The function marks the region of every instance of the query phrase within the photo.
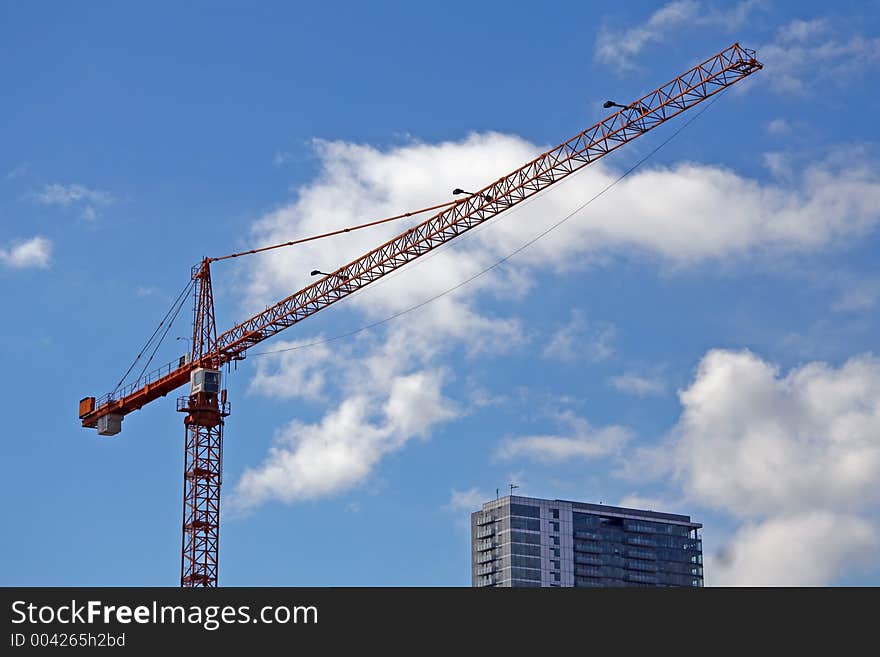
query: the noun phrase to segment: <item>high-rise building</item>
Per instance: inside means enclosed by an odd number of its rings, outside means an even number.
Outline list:
[[[483,504],[482,509],[471,515],[472,541],[472,586],[534,587],[682,586],[699,587],[703,585],[701,524],[692,522],[689,516],[587,503],[513,496],[506,496]]]

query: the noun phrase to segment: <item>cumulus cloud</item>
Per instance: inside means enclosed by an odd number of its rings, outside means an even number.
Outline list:
[[[349,395],[317,423],[309,424],[293,421],[279,431],[266,458],[259,466],[247,469],[235,487],[231,503],[234,509],[248,509],[272,499],[288,502],[311,499],[348,490],[363,482],[380,459],[388,453],[400,449],[413,438],[426,436],[433,426],[456,417],[455,406],[441,395],[441,373],[434,371],[422,371],[397,377],[384,386],[377,382],[380,390]]]
[[[775,517],[762,522],[744,525],[719,554],[706,556],[706,575],[708,584],[726,586],[823,586],[840,576],[869,566],[880,545],[876,528],[863,518],[824,511],[808,511],[790,516]]]
[[[57,206],[65,208],[75,207],[79,208],[82,217],[87,220],[93,220],[97,218],[99,209],[113,204],[116,199],[111,193],[102,190],[92,189],[80,184],[62,184],[54,183],[45,185],[43,189],[33,194],[33,199],[40,204]]]
[[[248,472],[239,489],[243,500],[302,499],[347,489],[366,479],[384,456],[405,445],[416,430],[383,416],[397,379],[435,372],[438,360],[460,351],[468,359],[503,355],[529,342],[518,318],[504,315],[505,301],[518,299],[533,287],[538,272],[567,273],[586,265],[599,266],[610,256],[640,257],[680,268],[707,262],[733,263],[769,254],[811,251],[864,234],[876,226],[880,204],[880,182],[872,168],[820,162],[789,179],[764,183],[719,166],[691,163],[641,170],[617,185],[611,202],[599,201],[530,248],[466,286],[357,340],[336,343],[309,356],[302,350],[271,356],[259,363],[250,391],[279,399],[304,399],[328,405],[322,420],[308,425],[293,423],[281,429],[267,463]],[[386,149],[344,142],[315,142],[318,170],[314,180],[298,189],[294,198],[255,221],[251,246],[262,246],[339,228],[447,200],[453,187],[477,188],[534,157],[542,148],[514,135],[487,133],[435,144],[411,142]],[[586,201],[621,175],[613,164],[599,163],[573,178],[389,276],[325,312],[342,313],[347,326],[382,320],[444,291],[492,265]],[[256,311],[310,282],[311,269],[332,269],[364,253],[416,221],[412,220],[268,253],[242,264],[246,309]],[[589,455],[597,449],[580,434],[570,434],[555,442],[555,451]],[[442,378],[430,378],[438,387],[434,398],[444,411],[425,431],[454,418]],[[330,430],[344,421],[366,429],[358,440]],[[622,437],[620,431],[591,433],[601,446]],[[312,459],[321,443],[335,459]],[[362,399],[357,390],[371,389],[369,400]],[[300,477],[300,468],[308,468],[311,475]],[[277,482],[291,480],[289,490]]]
[[[0,264],[6,267],[15,269],[34,268],[47,268],[50,262],[52,250],[52,242],[43,236],[36,236],[26,240],[14,243],[6,247],[0,247]]]
[[[871,354],[856,356],[837,367],[813,361],[786,372],[748,351],[711,350],[702,358],[691,384],[679,393],[682,411],[666,445],[640,451],[635,468],[642,479],[649,472],[661,478],[673,478],[687,504],[721,511],[740,525],[717,555],[708,555],[707,576],[710,584],[827,584],[867,563],[856,556],[875,554],[878,539],[877,514],[880,497],[876,483],[880,477],[880,360]]]
[[[516,137],[489,133],[484,135],[472,135],[463,141],[434,144],[412,143],[384,151],[366,145],[318,141],[314,144],[320,163],[319,175],[314,182],[298,190],[296,199],[261,218],[254,228],[254,241],[263,244],[289,240],[292,234],[305,235],[334,229],[448,200],[454,187],[483,185],[488,177],[501,175],[533,157],[537,150],[534,145]],[[249,296],[267,300],[276,298],[279,292],[300,288],[309,280],[308,272],[316,268],[327,270],[363,254],[418,220],[414,219],[405,223],[387,224],[368,231],[353,232],[328,241],[301,245],[294,251],[268,253],[252,272]],[[448,288],[491,264],[497,248],[487,253],[479,246],[471,244],[469,248],[454,254],[442,249],[407,267],[409,275],[392,275],[350,300],[363,312],[377,317],[408,307]],[[474,287],[501,287],[514,281],[501,272],[475,283]],[[518,287],[514,285],[509,288],[512,294]],[[443,322],[443,315],[433,319]]]
[[[509,438],[502,443],[496,454],[499,458],[506,459],[522,458],[545,462],[557,462],[573,459],[590,459],[602,457],[617,453],[633,437],[629,429],[616,425],[601,427],[593,427],[586,420],[568,411],[557,415],[555,419],[564,428],[562,432],[555,434],[543,434]]]
[[[876,483],[880,477],[880,442],[877,438],[877,428],[880,424],[880,360],[870,355],[854,357],[838,368],[820,362],[808,363],[783,375],[778,368],[747,351],[712,350],[702,359],[693,383],[679,394],[684,409],[676,429],[675,468],[691,498],[740,516],[757,517],[826,507],[854,510],[878,503],[880,496]]]
[[[694,0],[675,0],[664,5],[658,9],[642,23],[624,28],[615,28],[606,21],[599,30],[594,49],[595,61],[611,67],[620,73],[638,68],[634,61],[647,46],[676,40],[685,30],[712,27],[733,30],[743,25],[753,10],[763,3],[753,0],[746,0],[723,10],[712,5]]]
[[[801,96],[807,94],[817,85],[840,84],[863,72],[877,67],[880,63],[880,37],[868,37],[857,34],[842,34],[826,17],[807,20],[796,19],[780,27],[772,41],[757,48],[759,59],[766,65],[761,77],[770,89],[778,93]]]
[[[612,201],[603,198],[505,265],[475,281],[449,301],[446,310],[462,310],[461,296],[467,300],[484,293],[502,298],[520,295],[531,289],[533,271],[564,270],[590,263],[615,252],[640,253],[678,266],[771,252],[818,250],[839,239],[856,237],[874,228],[880,219],[880,180],[874,167],[858,163],[819,162],[805,168],[791,180],[762,182],[717,165],[689,163],[643,170],[628,177],[615,187]],[[479,186],[533,158],[542,148],[514,135],[473,134],[461,141],[435,144],[413,143],[385,150],[345,142],[317,143],[321,170],[316,181],[300,189],[295,200],[260,219],[255,226],[253,243],[262,245],[333,229],[441,201],[454,186]],[[599,162],[526,205],[514,209],[467,235],[353,296],[350,302],[369,317],[383,317],[438,294],[489,266],[585,202],[620,175],[612,165]],[[255,309],[309,282],[308,272],[315,268],[327,269],[344,263],[398,233],[405,223],[345,235],[330,242],[304,244],[293,251],[267,252],[251,271],[248,295]],[[437,321],[459,321],[455,313],[444,312],[432,318]]]

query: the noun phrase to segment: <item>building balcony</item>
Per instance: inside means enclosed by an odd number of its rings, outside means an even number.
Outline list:
[[[647,572],[657,572],[658,568],[657,564],[652,562],[635,559],[631,560],[627,560],[624,564],[624,568],[628,570]]]
[[[632,582],[638,584],[656,585],[658,581],[656,576],[645,573],[629,572],[624,577],[625,582]]]
[[[495,555],[494,551],[490,550],[488,551],[482,551],[477,553],[476,560],[478,564],[486,563],[495,559]]]
[[[600,554],[604,552],[602,545],[597,542],[591,542],[575,541],[573,548],[575,552],[582,552]]]
[[[495,532],[494,524],[493,525],[485,526],[478,529],[476,533],[477,538],[485,538],[490,536],[494,536]]]
[[[630,549],[626,551],[626,555],[628,558],[654,561],[657,559],[656,554],[652,552],[647,550],[634,549]]]
[[[483,525],[495,522],[495,517],[490,513],[484,513],[477,516],[477,525]]]
[[[497,542],[493,540],[484,540],[477,542],[477,550],[480,551],[491,550],[498,546]]]

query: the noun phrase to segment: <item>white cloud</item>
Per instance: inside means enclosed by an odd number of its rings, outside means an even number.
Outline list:
[[[307,340],[291,341],[277,341],[272,344],[272,350],[280,352],[271,358],[255,357],[257,371],[250,382],[249,391],[266,396],[283,399],[301,398],[314,400],[322,397],[325,385],[325,372],[329,363],[333,360],[334,350],[327,344],[320,344],[321,337],[317,336]],[[306,345],[314,345],[307,348],[302,348]]]
[[[44,237],[36,236],[26,240],[11,244],[7,248],[0,247],[0,264],[10,268],[18,269],[29,268],[47,268],[50,262],[52,250],[52,242]]]
[[[495,406],[499,406],[509,402],[511,398],[506,394],[498,394],[487,388],[469,381],[468,390],[468,399],[471,407],[479,409]]]
[[[880,547],[877,529],[864,519],[848,515],[821,511],[808,511],[793,515],[774,518],[755,524],[749,523],[741,528],[719,555],[706,555],[706,570],[707,584],[725,586],[825,586],[841,576],[868,567]]]
[[[603,457],[617,453],[631,439],[631,432],[624,427],[615,425],[600,427],[593,427],[585,420],[568,411],[556,416],[557,422],[566,428],[561,434],[532,435],[507,439],[499,447],[496,455],[503,459],[525,458],[545,462],[558,462],[570,459],[589,459]]]
[[[719,166],[689,163],[663,168],[644,169],[626,178],[609,194],[509,262],[443,300],[443,312],[422,311],[433,322],[447,324],[447,332],[479,339],[490,326],[469,305],[475,297],[486,294],[501,298],[529,291],[534,271],[567,270],[616,253],[641,253],[679,266],[773,252],[818,250],[837,240],[858,236],[874,228],[880,220],[880,179],[874,167],[855,162],[845,169],[836,162],[819,162],[803,168],[794,179],[763,183]],[[264,245],[342,227],[444,200],[453,186],[478,186],[534,157],[541,148],[515,136],[486,133],[455,142],[407,144],[384,151],[367,146],[337,142],[317,144],[322,169],[316,181],[299,190],[296,200],[263,217],[255,226],[254,243]],[[618,170],[599,162],[577,176],[577,184],[562,183],[552,191],[499,217],[490,223],[352,297],[349,303],[370,318],[381,318],[438,294],[496,262],[618,178]],[[254,310],[310,282],[309,273],[314,268],[327,269],[348,261],[401,231],[414,220],[264,254],[251,270],[248,294]],[[493,319],[491,327],[512,336],[518,330],[510,323],[503,327]],[[495,344],[495,340],[483,340],[483,347]]]
[[[708,583],[767,585],[825,584],[877,561],[880,464],[880,359],[868,354],[854,357],[837,367],[819,362],[806,363],[786,373],[748,351],[711,350],[702,359],[691,384],[679,393],[683,411],[667,443],[627,455],[630,477],[672,480],[687,505],[719,510],[740,524],[718,555],[706,555]]]
[[[113,195],[106,191],[91,189],[79,184],[72,184],[66,185],[54,183],[45,185],[42,190],[33,194],[33,198],[40,204],[57,206],[65,208],[78,207],[83,218],[90,221],[96,219],[98,215],[98,208],[106,207],[114,203],[116,199]]]
[[[693,384],[679,394],[684,409],[675,431],[674,467],[691,498],[737,515],[753,517],[831,507],[853,511],[880,502],[880,442],[877,438],[877,428],[880,424],[880,360],[870,355],[854,357],[837,369],[820,362],[809,363],[782,375],[777,368],[747,351],[712,350],[701,361]]]
[[[491,133],[484,135],[472,135],[463,141],[434,144],[411,143],[384,151],[367,146],[342,142],[315,142],[321,168],[317,181],[298,190],[296,200],[263,217],[255,226],[255,241],[261,244],[290,240],[292,236],[319,233],[451,199],[453,187],[482,184],[487,176],[500,175],[534,156],[537,147],[521,139]],[[296,249],[266,254],[252,273],[249,295],[267,301],[290,289],[298,289],[309,280],[308,271],[337,266],[371,249],[418,221],[414,219],[398,223],[383,225],[367,231],[353,232],[330,240],[302,245]],[[406,275],[389,277],[350,301],[369,316],[381,317],[419,302],[450,287],[492,263],[497,247],[487,252],[479,245],[470,244],[471,248],[454,254],[442,250],[427,257]],[[434,315],[433,320],[462,329],[465,307],[449,298],[444,313]],[[473,284],[475,288],[501,287],[514,280],[500,271]],[[479,336],[486,326],[469,326]],[[472,314],[469,319],[479,323],[482,319]]]
[[[788,153],[776,151],[771,152],[766,152],[762,154],[762,159],[764,164],[767,169],[774,177],[791,180],[794,174],[793,159]]]
[[[554,333],[548,341],[543,351],[543,357],[550,359],[568,362],[572,362],[583,359],[594,361],[601,361],[609,358],[615,353],[613,344],[616,334],[614,327],[605,323],[595,325],[586,320],[582,312],[576,310],[571,312],[571,318],[569,322]]]
[[[777,32],[777,38],[779,42],[786,43],[801,42],[827,34],[830,29],[829,21],[825,18],[818,18],[809,20],[801,19],[797,19],[793,20],[779,28]]]
[[[610,382],[612,386],[617,390],[624,393],[642,397],[663,394],[666,389],[666,384],[660,377],[644,375],[632,372],[628,372],[623,374],[611,377]]]
[[[773,41],[757,48],[758,58],[766,65],[761,77],[771,90],[781,94],[804,95],[820,84],[824,90],[830,84],[840,85],[860,73],[880,65],[880,37],[867,37],[856,34],[841,34],[827,18],[809,20],[797,19],[782,26],[777,32]]]
[[[473,512],[479,510],[484,502],[489,501],[491,498],[475,487],[462,491],[456,490],[452,490],[450,499],[445,507],[447,511],[456,512]]]
[[[42,204],[51,205],[58,205],[66,207],[80,201],[90,201],[99,204],[108,204],[113,202],[113,197],[110,193],[98,190],[93,190],[78,184],[63,185],[59,184],[46,184],[41,192],[35,193],[35,199]]]
[[[311,499],[351,489],[363,482],[384,455],[400,449],[413,438],[425,437],[435,425],[453,419],[457,413],[452,403],[443,397],[441,390],[442,376],[437,371],[423,371],[396,377],[386,386],[376,382],[379,391],[367,390],[349,395],[317,423],[308,424],[292,421],[276,435],[273,446],[262,464],[246,470],[235,487],[231,503],[233,509],[246,510],[273,499],[289,502]]]
[[[294,421],[280,431],[267,457],[259,467],[246,469],[234,491],[231,505],[233,509],[250,508],[271,499],[288,502],[330,494],[353,487],[366,477],[375,463],[387,449],[388,430],[368,421],[368,398],[356,397],[344,400],[337,409],[327,414],[320,423],[308,425]]]
[[[792,179],[763,183],[717,166],[692,163],[643,170],[628,177],[607,196],[523,253],[458,291],[382,327],[312,356],[272,356],[260,363],[251,390],[275,398],[305,397],[329,405],[322,419],[310,425],[291,423],[281,431],[267,461],[242,478],[240,493],[251,504],[273,498],[295,500],[346,490],[365,479],[382,458],[421,433],[406,418],[390,419],[404,408],[390,401],[395,380],[435,371],[437,361],[459,351],[472,358],[504,354],[528,341],[519,320],[488,311],[530,291],[537,272],[566,272],[603,261],[609,254],[642,257],[680,267],[711,261],[729,264],[769,254],[818,250],[868,232],[880,218],[880,181],[872,167],[818,162]],[[283,242],[450,199],[452,187],[476,188],[529,160],[542,149],[516,136],[486,133],[437,144],[411,142],[386,149],[342,142],[316,142],[319,169],[314,181],[298,189],[295,198],[255,222],[253,246]],[[620,173],[612,166],[599,162],[577,177],[577,184],[561,183],[552,192],[521,206],[358,293],[325,313],[346,313],[354,325],[381,320],[452,287],[504,257],[615,180]],[[337,267],[388,239],[416,221],[345,234],[336,239],[270,252],[244,262],[245,302],[254,312],[310,282],[309,271]],[[556,452],[595,453],[595,446],[569,434],[553,444]],[[429,422],[423,433],[455,416],[439,382],[434,398],[443,419]],[[356,439],[332,430],[343,422],[364,427],[363,436]],[[593,438],[621,439],[621,432],[598,429]],[[335,457],[322,462],[317,444]]]
[[[596,232],[611,243],[627,242],[635,247],[657,252],[666,258],[683,263],[720,258],[724,255],[739,256],[762,251],[806,251],[825,246],[842,237],[861,234],[875,227],[880,216],[880,181],[872,171],[857,169],[836,171],[819,166],[805,172],[800,179],[790,185],[761,184],[720,168],[686,164],[667,170],[645,171],[627,184],[618,199],[624,206],[617,209],[633,212],[614,223],[608,221],[604,230],[596,225]],[[673,208],[681,212],[680,219],[668,221]]]
[[[712,27],[723,28],[727,30],[735,29],[743,25],[753,10],[763,3],[752,0],[745,0],[726,10],[694,0],[675,0],[664,5],[658,9],[643,23],[623,29],[615,29],[605,22],[599,30],[594,49],[594,56],[597,61],[620,72],[637,69],[634,61],[644,49],[650,45],[668,42],[680,37],[685,30]]]

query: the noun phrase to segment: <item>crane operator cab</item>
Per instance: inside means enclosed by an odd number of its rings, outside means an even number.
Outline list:
[[[221,374],[220,370],[203,368],[198,368],[192,371],[190,379],[191,387],[190,394],[194,395],[201,392],[216,395],[220,393],[221,379]]]

